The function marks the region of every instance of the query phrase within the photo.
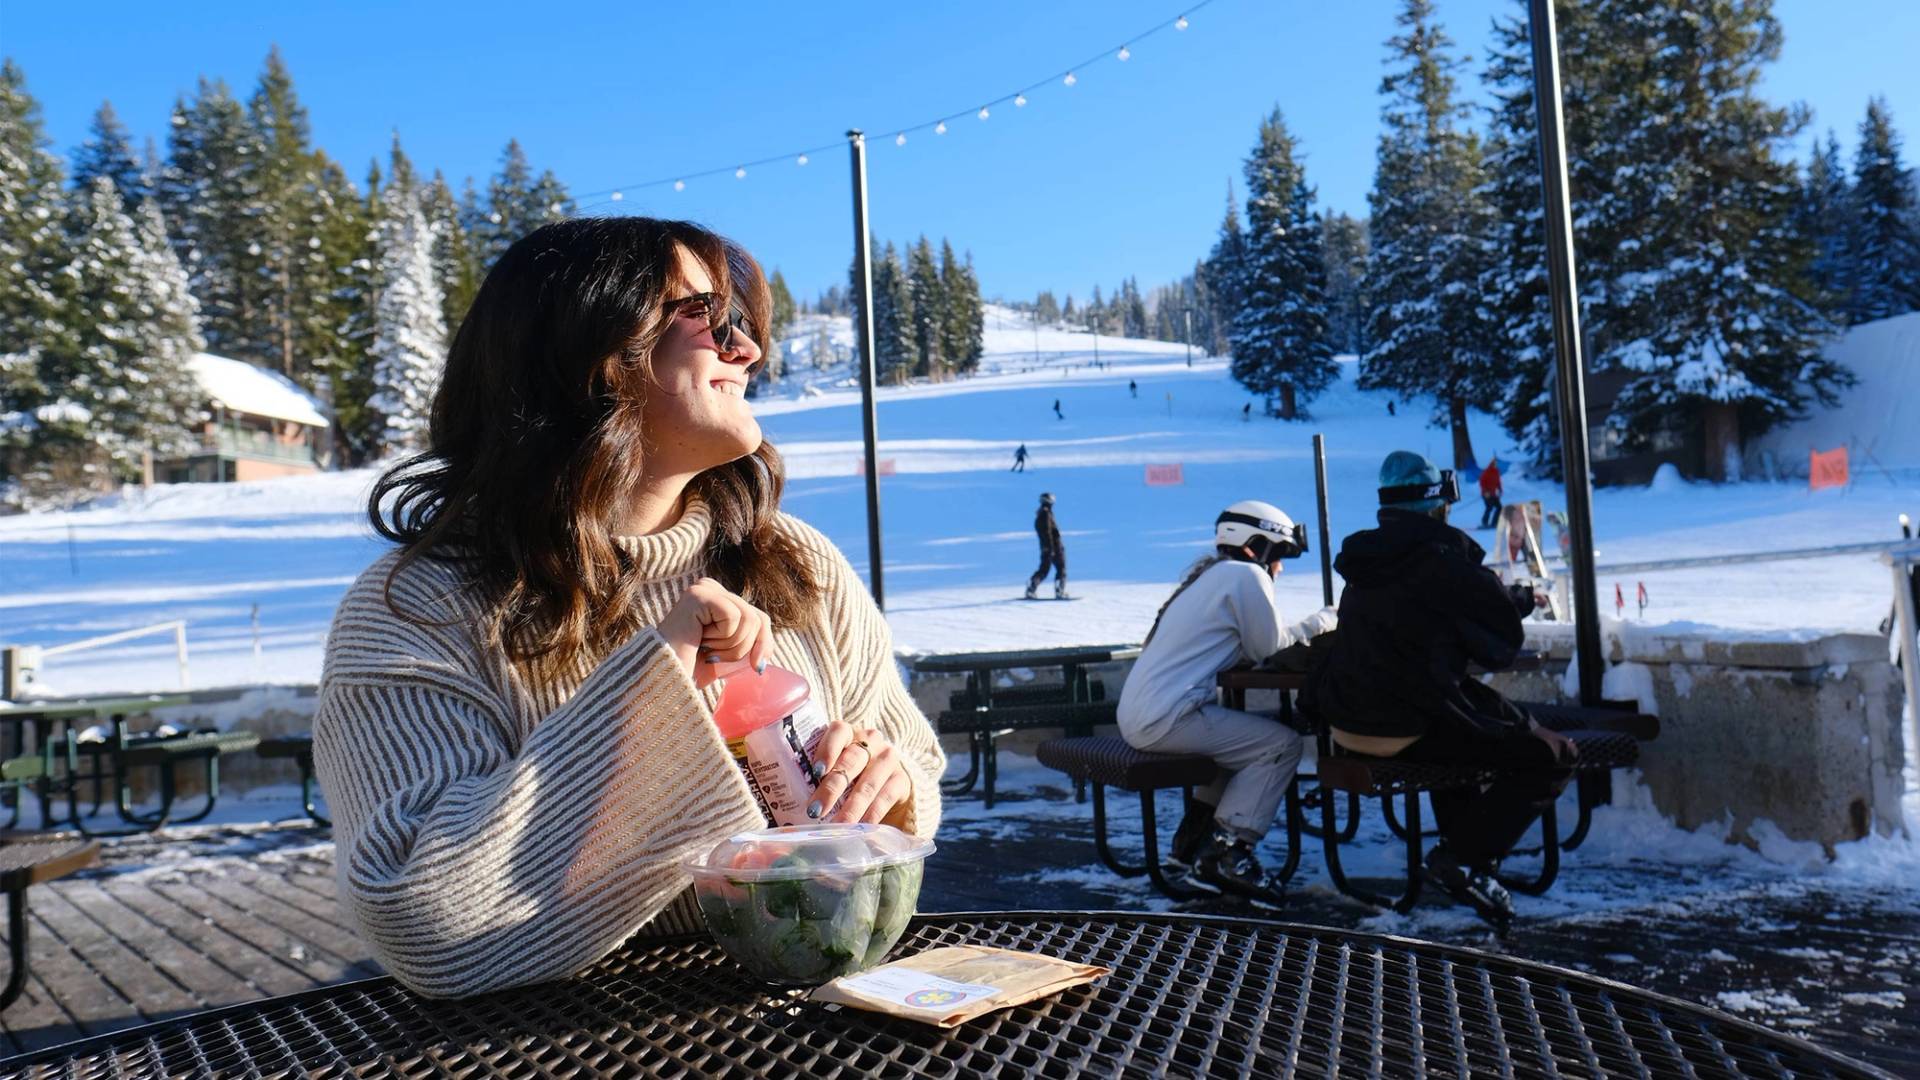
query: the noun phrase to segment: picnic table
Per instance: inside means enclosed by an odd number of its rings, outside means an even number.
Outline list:
[[[997,774],[996,735],[1011,730],[1039,727],[1063,727],[1072,732],[1090,730],[1094,724],[1111,721],[1111,704],[1096,708],[1100,688],[1088,671],[1097,664],[1136,658],[1141,650],[1135,644],[1112,644],[927,655],[916,659],[911,666],[918,673],[966,674],[966,687],[939,718],[936,727],[944,734],[967,734],[970,760],[966,774],[942,785],[948,795],[964,795],[982,780],[986,806],[992,808]],[[995,688],[995,672],[1060,669],[1061,683]]]
[[[191,702],[187,695],[153,695],[24,703],[0,707],[0,722],[12,727],[10,742],[14,761],[26,755],[27,729],[33,730],[33,743],[41,765],[33,782],[40,804],[42,828],[68,826],[88,836],[113,836],[153,830],[167,823],[175,792],[176,766],[189,758],[207,761],[209,792],[205,810],[181,821],[196,820],[212,810],[217,781],[217,760],[220,753],[253,748],[258,738],[249,732],[192,732],[161,739],[145,739],[129,736],[127,718]],[[88,826],[79,810],[81,781],[89,779],[95,783],[95,812],[100,809],[102,785],[111,780],[117,814],[131,828],[105,831]],[[133,810],[127,772],[131,767],[159,766],[162,806],[156,814],[144,814]],[[107,738],[97,743],[79,744],[74,727],[88,722],[112,726]],[[84,745],[93,761],[89,773],[78,772],[77,752]],[[57,793],[67,795],[67,812],[61,817],[52,808]],[[63,750],[61,770],[54,769],[56,746]],[[15,804],[11,823],[17,824],[20,808]]]
[[[632,940],[580,977],[461,1000],[425,999],[381,977],[164,1021],[0,1062],[9,1076],[370,1075],[988,1076],[1480,1075],[1882,1077],[1890,1075],[1807,1042],[1713,1010],[1606,979],[1470,949],[1387,936],[1252,919],[1139,913],[992,912],[922,916],[913,922],[894,956],[963,942],[1020,949],[1111,968],[1099,981],[975,1019],[951,1030],[805,1000],[802,993],[759,984],[704,935]]]

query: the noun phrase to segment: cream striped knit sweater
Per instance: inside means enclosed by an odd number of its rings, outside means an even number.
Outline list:
[[[590,965],[636,932],[673,933],[702,928],[680,861],[764,820],[711,720],[720,686],[697,690],[664,640],[651,628],[702,573],[711,518],[694,500],[674,528],[652,536],[619,538],[645,582],[643,630],[602,658],[529,684],[499,653],[478,645],[479,606],[451,566],[418,560],[395,579],[391,595],[403,611],[448,626],[423,626],[395,616],[381,591],[398,551],[383,556],[357,579],[338,609],[329,638],[314,725],[314,762],[335,821],[338,886],[345,906],[381,962],[402,982],[426,995],[459,996],[570,975]],[[887,625],[845,557],[818,531],[784,514],[778,525],[812,554],[823,593],[817,614],[806,626],[774,632],[772,661],[805,677],[830,718],[878,728],[901,748],[915,788],[905,827],[930,837],[938,823],[944,754],[901,681]]]

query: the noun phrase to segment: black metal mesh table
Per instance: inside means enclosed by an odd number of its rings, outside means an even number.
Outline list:
[[[1098,983],[977,1019],[951,1031],[805,1002],[754,983],[703,937],[632,942],[582,978],[457,1001],[424,1000],[383,978],[186,1017],[0,1063],[4,1076],[93,1077],[314,1075],[325,1076],[967,1076],[1248,1075],[1699,1076],[1886,1076],[1805,1042],[1704,1008],[1576,973],[1450,946],[1266,921],[1175,915],[1093,913],[994,913],[921,917],[896,953],[966,942],[1021,948],[1110,966],[1114,972]]]

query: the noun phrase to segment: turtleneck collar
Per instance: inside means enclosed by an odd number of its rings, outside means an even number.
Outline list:
[[[615,543],[634,559],[636,574],[644,580],[666,580],[695,572],[704,566],[712,522],[710,512],[703,501],[689,493],[682,515],[677,523],[662,532],[643,536],[619,535],[614,537]]]

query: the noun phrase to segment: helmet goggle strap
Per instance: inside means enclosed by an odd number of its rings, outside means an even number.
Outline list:
[[[1379,501],[1382,506],[1421,501],[1437,498],[1448,504],[1457,503],[1460,499],[1456,476],[1453,470],[1441,470],[1440,481],[1433,483],[1424,483],[1379,487],[1378,492]]]

